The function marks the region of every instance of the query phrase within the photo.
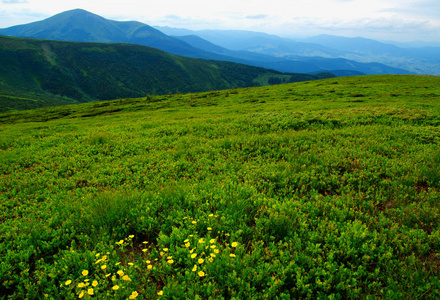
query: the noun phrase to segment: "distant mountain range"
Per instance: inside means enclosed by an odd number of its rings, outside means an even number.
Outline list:
[[[27,109],[45,106],[134,97],[145,97],[149,94],[166,94],[170,93],[206,91],[263,85],[278,83],[320,79],[335,76],[330,73],[312,75],[283,73],[277,71],[230,62],[212,61],[173,55],[154,48],[132,44],[124,44],[72,42],[0,36],[0,112],[15,109]]]
[[[325,59],[343,59],[346,64],[354,61],[364,63],[374,63],[385,64],[394,68],[391,72],[400,73],[398,70],[404,69],[417,74],[423,74],[440,75],[440,47],[413,47],[402,47],[373,40],[359,37],[355,38],[350,38],[328,35],[322,35],[301,39],[294,40],[257,32],[230,30],[205,30],[195,31],[166,27],[154,27],[171,36],[178,36],[195,35],[223,47],[237,51],[247,51],[304,62],[313,63],[308,58],[313,57],[314,61],[325,62],[319,67],[327,68]],[[377,72],[386,72],[390,70],[383,70],[383,65],[376,65],[376,68],[369,69],[363,73],[370,74]],[[365,65],[356,65],[357,71]]]
[[[124,22],[109,20],[81,9],[64,12],[44,20],[28,24],[15,26],[0,30],[0,34],[9,36],[70,41],[112,43],[129,43],[153,47],[173,54],[196,58],[234,62],[272,69],[283,72],[305,73],[330,72],[343,76],[357,74],[407,74],[411,72],[403,68],[390,67],[376,60],[359,62],[348,58],[345,50],[333,49],[319,44],[294,41],[267,34],[242,31],[191,31],[179,29],[163,28],[155,28],[136,21]]]

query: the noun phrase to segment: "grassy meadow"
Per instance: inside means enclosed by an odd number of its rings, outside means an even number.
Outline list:
[[[177,94],[45,108],[0,114],[0,299],[355,299],[440,299],[440,77],[387,75],[338,78],[279,85],[188,94]]]

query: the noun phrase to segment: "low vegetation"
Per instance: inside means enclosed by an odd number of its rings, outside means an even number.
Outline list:
[[[72,105],[0,114],[0,299],[111,299],[433,299],[440,299],[440,203],[440,78],[407,75],[334,78],[308,82],[190,94],[178,94]]]

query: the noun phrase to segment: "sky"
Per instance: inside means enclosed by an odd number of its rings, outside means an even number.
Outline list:
[[[87,0],[0,0],[0,28],[38,21],[67,10],[81,8],[109,19],[121,21],[135,20],[154,26],[165,26],[195,30],[210,29],[229,29],[259,31],[286,37],[302,37],[325,34],[353,37],[359,36],[379,40],[390,40],[403,42],[418,41],[440,42],[440,0],[246,0],[223,0],[219,1],[199,0]]]

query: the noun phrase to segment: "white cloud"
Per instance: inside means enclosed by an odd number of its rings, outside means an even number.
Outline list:
[[[146,0],[126,0],[122,3],[115,0],[72,0],[64,1],[42,0],[0,0],[0,28],[39,20],[29,12],[42,16],[47,17],[66,10],[77,8],[82,8],[110,19],[123,20],[136,20],[152,25],[180,27],[191,29],[245,29],[285,35],[305,35],[325,33],[374,37],[386,36],[390,39],[400,39],[421,36],[440,41],[440,36],[435,34],[440,25],[440,0],[291,0],[287,5],[285,0],[223,0],[219,3],[203,0],[164,0],[160,1]],[[404,31],[412,33],[405,37]]]

